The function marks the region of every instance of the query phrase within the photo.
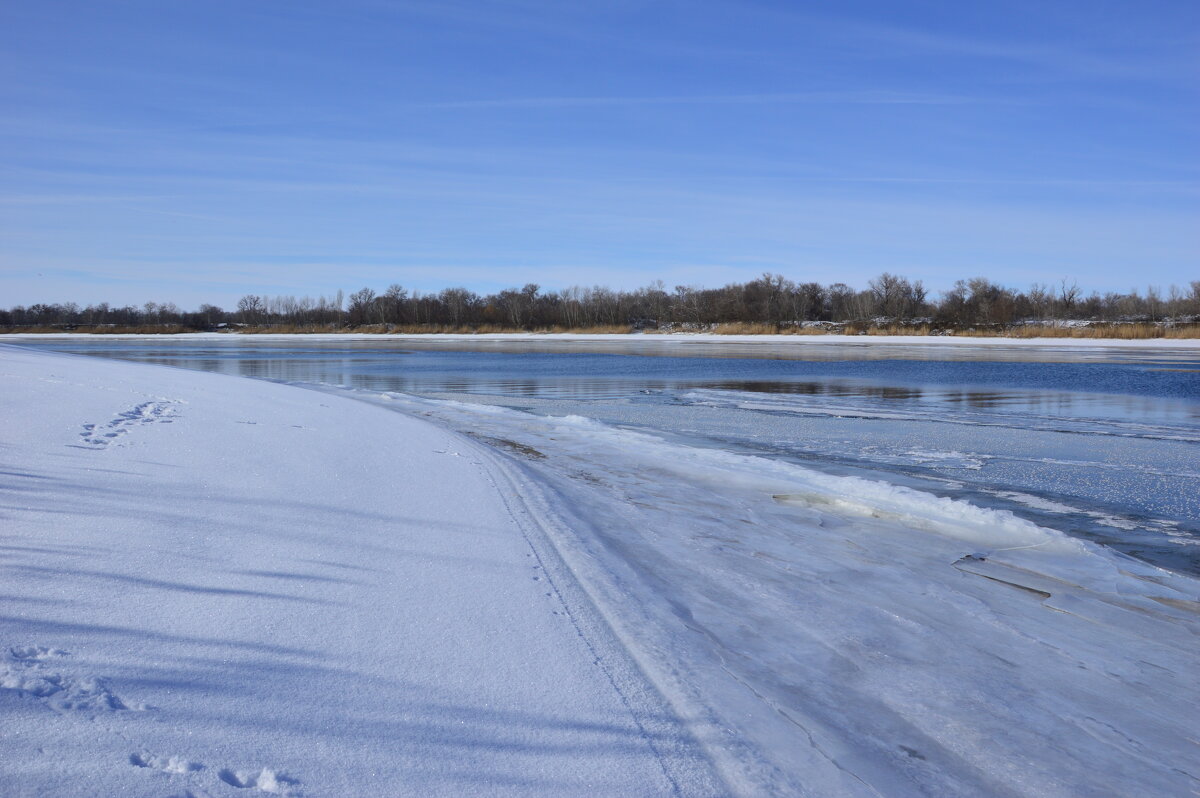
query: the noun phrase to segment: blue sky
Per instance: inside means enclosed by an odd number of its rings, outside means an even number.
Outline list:
[[[326,294],[398,283],[423,291],[461,284],[482,291],[533,281],[553,289],[575,284],[635,287],[652,281],[713,286],[773,271],[801,281],[864,283],[881,271],[899,272],[941,290],[958,278],[981,275],[1018,287],[1068,278],[1102,291],[1200,280],[1200,4],[1193,2],[841,2],[542,2],[238,0],[38,1],[0,7],[0,305],[62,300],[232,305],[244,293]]]

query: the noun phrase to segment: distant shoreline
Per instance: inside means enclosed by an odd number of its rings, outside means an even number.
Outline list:
[[[869,339],[900,338],[907,340],[1042,340],[1104,340],[1109,341],[1200,340],[1200,322],[1191,317],[1157,322],[1077,320],[1069,319],[1030,320],[1002,325],[937,326],[926,319],[900,321],[883,319],[855,322],[801,321],[777,323],[752,322],[704,323],[662,322],[644,318],[626,324],[522,327],[487,324],[440,325],[436,324],[295,324],[288,322],[256,323],[227,322],[210,324],[66,324],[0,327],[0,337],[16,335],[86,335],[90,336],[215,334],[257,336],[269,335],[398,337],[489,336],[505,337],[542,336],[557,338],[582,335],[621,338],[632,336],[703,336],[719,340],[735,338],[748,339]]]
[[[413,333],[347,332],[283,332],[279,333],[207,332],[118,332],[104,333],[82,332],[24,332],[0,333],[0,342],[63,340],[144,340],[148,339],[274,341],[302,340],[351,341],[514,341],[518,340],[599,342],[619,340],[664,341],[674,339],[682,341],[710,343],[817,345],[821,344],[970,346],[1094,347],[1164,348],[1200,349],[1200,338],[1015,337],[1011,336],[844,334],[829,333],[805,334],[728,334],[708,332],[646,332],[600,333],[545,332]]]

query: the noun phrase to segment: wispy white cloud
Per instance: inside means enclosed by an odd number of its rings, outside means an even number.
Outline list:
[[[1137,53],[1090,50],[1053,41],[1016,43],[998,39],[990,40],[963,35],[892,26],[863,25],[858,28],[862,37],[900,49],[928,53],[1013,62],[1074,75],[1102,78],[1139,78],[1162,79],[1170,76],[1170,66],[1173,60],[1167,52],[1142,51]]]

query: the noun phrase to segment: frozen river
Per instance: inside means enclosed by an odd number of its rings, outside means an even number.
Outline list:
[[[925,344],[721,342],[645,336],[595,340],[373,340],[212,336],[174,339],[41,339],[39,347],[302,384],[423,417],[511,454],[530,522],[544,525],[566,567],[621,643],[710,756],[733,795],[967,796],[1186,795],[1200,786],[1193,714],[1200,692],[1195,672],[1200,625],[1200,352],[1195,348]],[[392,446],[398,467],[428,453],[417,442],[391,438],[370,451],[374,463]],[[433,453],[478,463],[481,449],[458,439]],[[336,537],[353,547],[356,530],[349,524]]]
[[[311,383],[517,409],[535,417],[578,416],[619,428],[653,433],[689,447],[747,453],[833,473],[868,476],[989,507],[1008,509],[1037,523],[1105,544],[1173,569],[1200,574],[1200,349],[993,346],[830,344],[809,340],[788,347],[643,336],[596,341],[550,340],[267,340],[227,337],[198,339],[63,339],[37,342],[38,347],[297,383]],[[496,419],[435,402],[424,407],[459,429],[508,438],[519,433],[484,429]],[[535,436],[520,443],[552,456],[554,445]]]

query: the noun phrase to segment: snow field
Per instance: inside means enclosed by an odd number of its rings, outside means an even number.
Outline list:
[[[640,673],[554,554],[542,525],[519,496],[519,482],[480,445],[414,419],[350,400],[263,382],[0,347],[0,447],[3,525],[0,546],[0,794],[7,796],[480,795],[724,794],[691,735]]]

